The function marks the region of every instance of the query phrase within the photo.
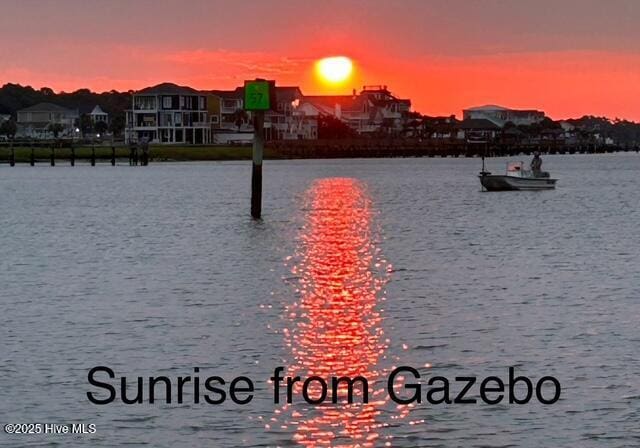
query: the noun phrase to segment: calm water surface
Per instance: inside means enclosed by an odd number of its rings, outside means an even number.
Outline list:
[[[524,447],[636,447],[640,445],[640,273],[640,177],[640,156],[633,155],[545,156],[545,167],[560,179],[556,191],[482,193],[478,183],[479,159],[440,159],[268,161],[265,167],[264,222],[247,219],[250,166],[246,163],[158,164],[147,167],[0,167],[0,422],[95,423],[97,434],[80,436],[0,436],[2,446],[271,446]],[[396,407],[378,389],[391,367],[403,364],[418,368],[422,376],[507,376],[509,366],[534,379],[553,374],[562,383],[562,399],[553,405],[422,404]],[[195,403],[188,393],[183,404],[92,405],[87,399],[87,371],[96,364],[110,366],[118,376],[187,376],[198,366],[202,377],[216,375],[229,379],[244,374],[256,382],[255,398],[248,405]],[[370,405],[312,407],[304,404],[274,405],[268,379],[278,364],[299,375],[364,374],[376,383]],[[488,166],[498,173],[507,159],[492,159]]]

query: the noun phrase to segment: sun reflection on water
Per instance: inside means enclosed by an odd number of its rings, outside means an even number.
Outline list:
[[[331,386],[325,404],[312,406],[302,402],[300,382],[294,385],[294,404],[285,406],[279,411],[282,429],[295,427],[294,440],[302,446],[366,447],[390,445],[390,434],[383,434],[390,420],[405,417],[409,408],[391,406],[385,388],[388,367],[382,367],[390,341],[385,338],[380,307],[385,298],[383,289],[391,268],[383,258],[376,244],[372,221],[373,212],[370,199],[361,183],[354,179],[342,178],[317,180],[308,191],[305,223],[300,233],[296,253],[291,259],[291,270],[296,279],[296,300],[285,308],[287,327],[283,331],[292,359],[287,368],[286,376],[299,376],[303,379],[313,375],[326,379],[330,386],[330,378],[345,376],[352,378],[361,375],[369,381],[369,403],[363,403],[360,385],[354,388],[353,404],[346,403],[346,385],[342,384],[338,391],[338,404],[331,404]],[[319,386],[309,391],[312,398],[320,396]]]

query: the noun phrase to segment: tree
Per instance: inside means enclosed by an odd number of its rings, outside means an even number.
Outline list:
[[[6,138],[12,139],[14,138],[17,131],[17,127],[16,122],[11,119],[4,121],[0,125],[0,135],[4,135],[8,137]]]
[[[50,123],[47,128],[48,131],[54,134],[54,138],[58,139],[59,134],[64,130],[64,127],[59,123]]]
[[[83,134],[83,135],[92,133],[93,131],[93,122],[91,118],[88,114],[82,114],[79,119],[78,123],[78,127],[79,127]]]
[[[320,115],[318,118],[318,139],[331,139],[350,138],[355,136],[355,131],[346,124],[340,120],[331,115]]]
[[[233,118],[234,124],[238,127],[238,131],[240,131],[242,124],[244,124],[248,119],[248,115],[245,110],[238,108],[233,114]]]
[[[97,134],[104,135],[108,129],[109,128],[108,124],[104,121],[99,121],[95,123],[94,128]]]
[[[109,126],[109,131],[115,136],[120,136],[125,128],[125,118],[124,114],[120,113],[113,116],[111,119]]]

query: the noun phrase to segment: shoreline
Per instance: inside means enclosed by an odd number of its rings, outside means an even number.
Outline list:
[[[384,145],[384,143],[368,142],[359,146],[340,141],[330,142],[316,142],[297,144],[279,142],[267,144],[264,159],[270,160],[369,158],[447,157],[479,158],[485,150],[486,158],[516,156],[520,155],[529,156],[537,151],[544,155],[563,154],[567,155],[580,154],[599,154],[623,152],[639,152],[640,148],[624,148],[613,146],[550,147],[538,146],[516,147],[504,145],[474,145]],[[120,160],[130,158],[130,147],[122,144],[110,145],[95,145],[61,146],[38,142],[28,146],[23,143],[18,143],[12,148],[10,144],[4,143],[0,145],[0,164],[11,164],[12,155],[15,164],[29,164],[32,158],[39,164],[51,162],[53,152],[54,161],[62,163],[69,162],[73,158],[77,160],[91,160],[94,156],[96,161],[107,162],[114,158]],[[252,160],[252,146],[225,146],[217,145],[195,146],[151,145],[149,149],[149,163],[168,162],[230,161],[239,161]]]

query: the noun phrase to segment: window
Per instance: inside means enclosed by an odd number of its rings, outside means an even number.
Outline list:
[[[211,123],[213,124],[217,124],[219,123],[219,119],[218,115],[212,115],[211,118]]]
[[[180,96],[180,107],[182,110],[185,106],[185,98],[184,96]]]
[[[205,98],[203,97],[199,97],[199,109],[201,110],[205,109]]]
[[[238,104],[236,100],[224,100],[223,103],[223,107],[226,108],[235,110],[239,108]]]
[[[172,105],[172,98],[169,96],[164,96],[163,99],[163,108],[166,109],[171,109]]]

